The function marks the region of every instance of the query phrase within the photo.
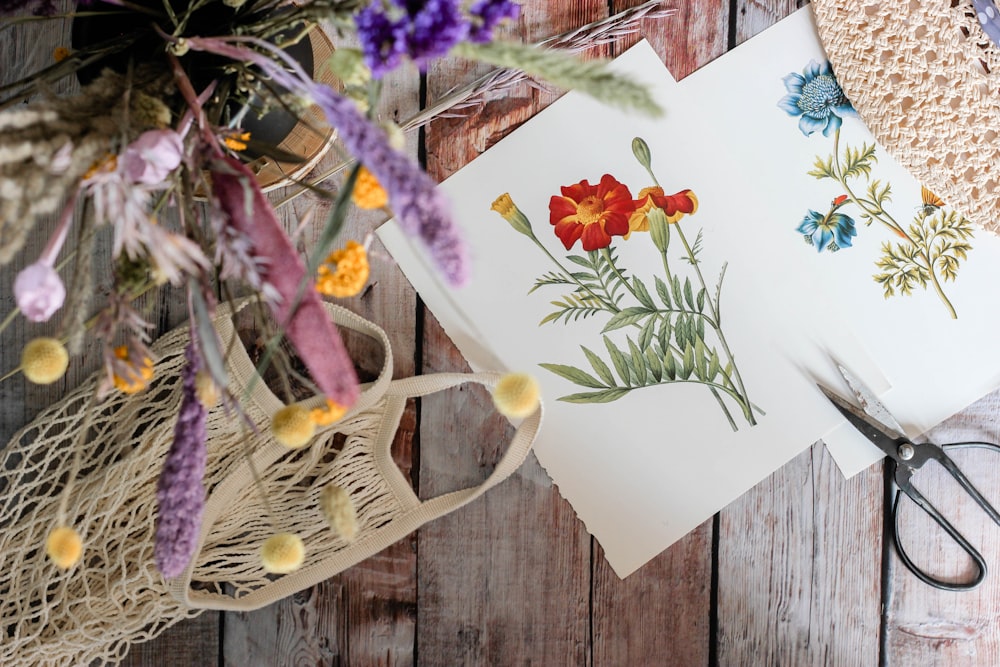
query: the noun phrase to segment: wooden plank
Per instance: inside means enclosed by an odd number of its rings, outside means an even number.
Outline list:
[[[591,546],[586,532],[532,455],[513,477],[476,502],[421,529],[419,539],[418,653],[421,666],[500,664],[587,665],[590,660],[589,614]],[[423,498],[481,482],[497,460],[512,431],[494,412],[488,394],[477,387],[446,392],[423,400],[421,411],[420,491]],[[473,118],[432,123],[426,134],[428,172],[440,180],[478,155],[559,95],[522,86],[487,104]],[[607,15],[607,3],[588,0],[549,6],[544,3],[526,4],[515,30],[518,38],[530,43]],[[468,368],[432,315],[425,314],[423,373]],[[428,102],[483,71],[483,67],[447,60],[432,67],[427,76]]]
[[[624,665],[709,665],[712,532],[712,522],[708,521],[624,580],[619,579],[604,559],[603,552],[595,541],[592,614],[593,630],[593,667]]]
[[[418,652],[421,666],[537,664],[546,665],[589,665],[590,539],[570,506],[562,498],[532,455],[515,475],[475,502],[420,529],[418,540],[419,583],[418,618]],[[420,495],[425,498],[481,483],[499,459],[513,431],[493,410],[490,395],[479,387],[464,387],[423,399],[421,415]],[[428,313],[425,334],[425,372],[468,370],[439,325]]]
[[[975,590],[958,593],[938,590],[924,584],[905,568],[894,552],[890,557],[886,613],[885,664],[890,666],[919,664],[927,667],[952,665],[991,666],[1000,663],[1000,530],[937,464],[929,464],[914,477],[914,483],[985,557],[990,573],[985,582]],[[917,564],[940,577],[958,581],[973,574],[972,562],[928,516],[903,497],[900,512],[900,535],[909,554]],[[927,440],[940,443],[976,440],[1000,442],[1000,396],[999,392],[990,395],[928,433]],[[974,450],[950,452],[970,479],[994,505],[1000,505],[1000,459],[995,452]]]
[[[882,477],[877,467],[845,480],[821,442],[817,443],[727,508],[720,514],[718,568],[718,623],[717,652],[719,664],[832,665],[873,665],[878,663],[878,647],[874,638],[880,621],[881,537]]]
[[[676,14],[665,19],[644,21],[641,34],[622,41],[613,51],[616,56],[641,37],[646,38],[663,60],[666,66],[675,79],[679,80],[726,52],[729,27],[729,0],[680,0],[665,5],[677,9]],[[614,12],[642,4],[642,0],[616,0],[613,4]]]
[[[416,621],[416,558],[413,538],[389,547],[386,551],[307,591],[249,614],[225,614],[223,634],[225,665],[265,664],[275,666],[309,664],[413,665]],[[371,270],[370,287],[359,296],[336,301],[385,329],[394,350],[394,377],[409,377],[415,373],[416,294],[376,238],[369,251]],[[414,70],[402,69],[386,77],[381,115],[401,122],[419,109],[418,79]],[[415,431],[415,409],[411,404],[403,416],[400,429],[393,445],[393,456],[407,475],[411,467],[413,435]],[[381,365],[381,356],[364,336],[345,337],[355,362],[370,379]],[[385,215],[352,213],[339,242],[352,238],[363,241]],[[290,210],[280,211],[289,229],[293,229],[311,204],[307,197],[295,200]],[[333,151],[312,173],[321,173],[340,159]],[[417,155],[417,136],[408,137],[407,152]],[[302,241],[308,246],[319,233],[315,224]],[[324,221],[327,209],[324,205],[317,212],[316,221]]]
[[[805,0],[737,0],[737,4],[734,46],[742,43],[806,4]]]
[[[708,521],[672,547],[624,580],[620,580],[607,563],[596,540],[593,568],[593,663],[596,667],[624,664],[645,665],[660,664],[699,665],[709,664],[712,558],[712,522]],[[666,19],[645,22],[642,33],[661,57],[673,75],[681,78],[725,52],[728,21],[728,2],[713,0],[709,2],[676,2],[677,14]],[[615,46],[614,53],[620,53],[638,39],[638,35]],[[614,4],[615,12],[638,3],[630,2]]]

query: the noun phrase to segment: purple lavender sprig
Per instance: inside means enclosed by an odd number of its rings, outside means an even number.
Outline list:
[[[175,578],[185,570],[194,554],[201,526],[205,494],[202,484],[206,461],[206,409],[196,395],[196,375],[203,365],[193,338],[185,350],[186,365],[183,372],[182,399],[174,432],[174,439],[167,456],[158,482],[157,497],[158,504],[154,554],[157,567],[167,579]]]
[[[194,37],[184,40],[191,49],[210,52],[239,61],[250,62],[256,65],[278,85],[312,99],[324,112],[329,123],[338,130],[338,135],[349,152],[373,174],[389,195],[389,204],[404,232],[421,239],[446,280],[453,286],[461,286],[468,278],[468,263],[467,250],[459,230],[452,217],[445,197],[436,187],[435,181],[413,160],[392,148],[384,131],[372,123],[360,113],[354,103],[327,86],[313,81],[292,58],[273,45],[254,37],[233,37],[203,38]],[[240,44],[251,43],[281,60],[285,67],[265,55]]]
[[[520,15],[521,6],[510,0],[481,0],[470,7],[469,12],[473,22],[469,33],[469,40],[478,43],[486,43],[492,41],[494,28],[503,20],[516,20]]]
[[[387,11],[386,4],[380,0],[373,0],[370,4],[358,13],[355,20],[366,63],[372,71],[374,77],[379,78],[396,67],[405,54],[423,70],[436,58],[446,55],[451,48],[466,38],[472,26],[462,13],[459,0],[394,0]]]

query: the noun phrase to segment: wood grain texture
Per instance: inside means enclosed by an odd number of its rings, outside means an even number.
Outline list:
[[[676,15],[665,19],[643,21],[641,36],[647,39],[661,57],[669,71],[676,80],[682,79],[709,62],[726,52],[730,20],[729,13],[729,0],[680,0],[665,5],[677,9]],[[614,12],[642,4],[642,0],[616,0],[613,4]],[[614,55],[619,54],[641,37],[637,35],[616,45]]]
[[[930,464],[914,477],[914,483],[985,557],[990,573],[983,585],[972,591],[960,593],[937,590],[922,583],[906,569],[894,552],[890,558],[889,595],[886,612],[886,666],[900,666],[918,664],[928,666],[965,665],[986,667],[1000,663],[1000,527],[993,523],[937,464]],[[918,565],[941,578],[959,580],[968,578],[974,569],[971,561],[928,516],[904,498],[900,512],[900,536],[909,554]],[[929,440],[940,443],[976,440],[1000,442],[1000,396],[999,392],[988,396],[926,434]],[[971,480],[996,507],[1000,503],[1000,457],[995,452],[973,450],[949,452]]]
[[[873,665],[878,663],[878,648],[874,640],[880,620],[881,520],[882,476],[873,468],[845,481],[821,442],[817,443],[720,513],[718,566],[718,664],[817,665]]]
[[[806,4],[806,0],[737,0],[735,32],[734,30],[735,42],[731,46],[738,45],[762,31]]]
[[[240,667],[247,665],[285,666],[313,664],[400,666],[414,664],[417,587],[415,537],[411,537],[312,589],[252,613],[225,615],[223,636],[225,664]],[[370,253],[371,275],[368,288],[356,297],[336,301],[380,326],[388,335],[394,355],[394,377],[409,377],[415,372],[416,318],[416,295],[378,241],[373,238]],[[419,110],[419,81],[410,70],[400,70],[385,78],[385,94],[379,111],[380,117],[401,121]],[[314,206],[314,223],[303,232],[302,245],[307,248],[318,238],[319,230],[329,211],[329,205],[306,196],[279,210],[288,229],[292,231]],[[381,365],[381,354],[368,337],[345,334],[345,341],[363,380],[372,380]],[[416,412],[412,404],[405,410],[392,450],[394,458],[407,475],[412,465]],[[363,242],[385,216],[354,212],[348,220],[341,239],[353,238]],[[333,150],[312,173],[321,173],[341,159]],[[418,146],[416,135],[408,137],[407,152],[416,157]]]

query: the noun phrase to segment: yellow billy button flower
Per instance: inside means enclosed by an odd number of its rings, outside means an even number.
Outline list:
[[[324,487],[320,497],[320,507],[332,530],[348,543],[353,541],[357,532],[357,519],[355,507],[347,491],[341,486],[331,483]]]
[[[272,419],[271,427],[273,435],[278,442],[289,448],[299,448],[307,444],[315,433],[316,424],[313,420],[309,410],[300,404],[293,404],[284,407],[277,411]]]
[[[517,231],[531,238],[535,238],[529,221],[526,215],[516,206],[508,193],[504,193],[498,197],[491,205],[491,209],[499,214]]]
[[[498,411],[505,416],[515,419],[527,417],[538,408],[540,400],[540,388],[534,377],[525,373],[509,373],[502,377],[493,391],[493,401]]]
[[[362,166],[359,171],[352,194],[352,201],[360,208],[368,210],[381,208],[387,205],[388,201],[388,194],[376,178],[366,167]]]
[[[69,356],[65,347],[59,340],[49,337],[42,337],[31,340],[23,349],[21,364],[22,371],[27,379],[36,384],[50,384],[63,377],[68,366]]]
[[[75,565],[81,558],[83,549],[82,541],[79,535],[73,528],[65,526],[58,526],[50,532],[46,540],[46,553],[52,562],[61,569],[68,569]]]
[[[365,248],[355,241],[348,241],[344,248],[331,253],[317,271],[316,284],[317,291],[326,296],[341,297],[349,297],[358,294],[366,284],[369,277],[370,269]]]
[[[316,426],[326,426],[334,423],[343,417],[347,410],[345,407],[330,399],[326,399],[325,406],[320,408],[315,408],[310,411],[310,418]]]
[[[302,565],[305,555],[305,549],[303,541],[296,535],[291,533],[280,533],[272,536],[265,541],[260,552],[262,565],[267,572],[278,574],[285,574],[293,572]]]
[[[115,347],[114,353],[117,358],[129,364],[131,371],[124,376],[114,372],[112,379],[115,387],[124,393],[131,394],[138,393],[147,387],[154,374],[152,358],[144,357],[140,364],[134,364],[130,358],[127,346]]]

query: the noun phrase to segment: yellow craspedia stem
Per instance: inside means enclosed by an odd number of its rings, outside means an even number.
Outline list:
[[[493,392],[493,401],[498,411],[505,416],[516,419],[527,417],[537,409],[540,401],[540,388],[534,377],[526,373],[511,373],[505,375],[501,378]]]
[[[50,384],[63,377],[68,366],[69,356],[65,347],[59,340],[49,337],[42,337],[31,340],[22,350],[21,367],[22,371],[28,380],[36,384]]]
[[[362,166],[359,171],[352,194],[352,201],[360,208],[369,210],[381,208],[387,205],[388,201],[388,195],[386,191],[376,178],[366,167]]]
[[[289,448],[298,448],[307,444],[314,434],[316,426],[308,409],[299,404],[293,404],[278,410],[273,417],[271,425],[273,435],[278,442]]]
[[[81,558],[83,549],[82,540],[79,535],[72,527],[60,526],[50,532],[46,541],[46,552],[51,561],[58,567],[62,569],[68,569],[75,565]]]
[[[278,574],[285,574],[295,571],[302,565],[305,555],[305,547],[303,542],[297,535],[290,533],[280,533],[272,536],[265,541],[260,552],[262,565],[267,572]]]

